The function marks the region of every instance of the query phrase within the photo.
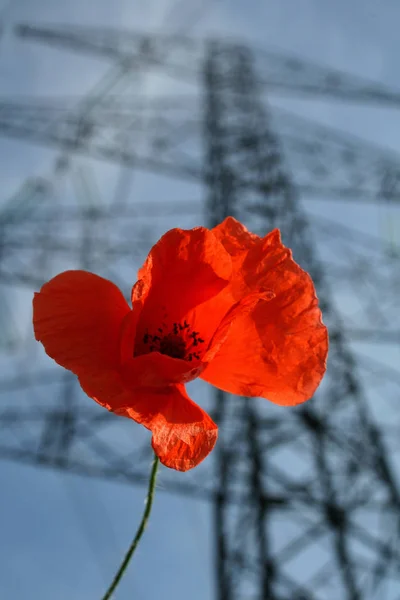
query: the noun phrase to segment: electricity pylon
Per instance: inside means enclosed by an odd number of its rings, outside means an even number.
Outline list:
[[[293,119],[281,144],[274,130],[274,119],[261,97],[260,80],[250,51],[245,47],[215,42],[207,44],[201,67],[192,71],[203,74],[203,119],[193,115],[193,104],[164,98],[152,104],[153,115],[147,118],[143,147],[121,152],[118,135],[131,109],[110,97],[92,112],[87,124],[71,112],[56,115],[36,107],[15,107],[0,114],[0,132],[111,160],[206,185],[205,221],[211,226],[231,213],[245,222],[252,231],[262,234],[278,225],[298,262],[313,275],[330,335],[329,371],[315,398],[299,409],[282,409],[254,399],[235,398],[216,392],[211,410],[220,427],[220,441],[209,462],[195,470],[183,485],[172,472],[168,486],[179,493],[202,495],[215,505],[217,596],[220,600],[348,600],[397,599],[400,582],[400,499],[396,471],[390,460],[385,439],[370,411],[379,394],[361,384],[359,363],[349,348],[351,337],[350,317],[337,309],[340,290],[329,288],[324,265],[317,257],[305,214],[299,202],[298,190],[323,196],[329,190],[350,200],[361,196],[372,201],[384,198],[397,199],[397,157]],[[1,446],[2,456],[100,476],[131,480],[147,477],[148,440],[140,449],[124,446],[120,434],[116,445],[113,432],[127,426],[110,415],[79,407],[73,398],[77,387],[68,375],[48,380],[51,391],[42,412],[22,404],[17,409],[11,404],[0,413],[0,424],[19,437],[21,448]],[[389,336],[384,313],[393,309],[388,301],[385,305],[366,303],[359,313],[359,333],[372,311],[377,325]],[[19,392],[30,382],[20,377],[2,384]],[[284,150],[300,166],[292,179],[284,159]],[[87,247],[90,230],[81,236],[82,257],[89,268]],[[64,399],[55,409],[50,397],[64,389]],[[393,285],[393,276],[379,272],[382,285]],[[136,106],[138,126],[146,106]],[[113,38],[105,36],[100,41],[108,47],[113,46]],[[204,140],[205,158],[198,151],[198,142]],[[132,470],[130,456],[134,450],[136,470]],[[24,423],[31,427],[29,436],[21,430]],[[349,265],[336,262],[337,273]],[[43,386],[47,376],[40,374],[39,381]],[[359,282],[363,271],[356,271]]]

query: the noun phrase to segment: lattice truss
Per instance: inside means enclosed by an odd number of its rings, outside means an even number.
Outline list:
[[[366,201],[377,203],[377,216],[393,216],[398,198],[398,157],[359,140],[267,107],[262,86],[275,78],[286,80],[282,57],[265,70],[268,60],[242,46],[220,42],[192,45],[181,39],[111,36],[109,31],[49,31],[46,38],[118,60],[106,92],[79,103],[76,109],[65,101],[20,103],[14,100],[0,105],[0,133],[61,148],[62,155],[50,176],[27,181],[10,201],[3,203],[0,218],[0,279],[4,346],[16,331],[24,343],[12,354],[9,349],[1,359],[0,457],[82,473],[140,484],[147,479],[150,452],[148,432],[101,409],[84,397],[73,377],[49,363],[32,340],[26,304],[42,282],[64,268],[87,268],[112,279],[128,294],[138,266],[152,243],[169,227],[216,223],[227,214],[234,214],[259,235],[278,225],[298,262],[313,275],[331,339],[328,373],[315,398],[303,407],[288,410],[257,399],[248,400],[211,392],[205,384],[195,384],[190,392],[220,424],[220,441],[210,459],[183,478],[172,471],[164,474],[165,489],[212,502],[215,511],[219,600],[398,600],[400,586],[398,410],[400,375],[388,359],[398,345],[400,325],[396,303],[400,285],[397,240],[364,234],[345,223],[357,215],[361,220]],[[395,103],[396,93],[316,66],[299,64],[290,89]],[[135,168],[143,177],[135,200],[100,202],[89,171],[75,165],[74,152]],[[165,78],[165,92],[146,96],[129,87],[133,71]],[[314,201],[329,202],[340,200],[340,218],[333,222],[313,212]],[[163,194],[144,194],[157,175]],[[19,327],[6,328],[19,309]],[[25,28],[24,35],[41,33]],[[61,234],[53,225],[62,222]]]

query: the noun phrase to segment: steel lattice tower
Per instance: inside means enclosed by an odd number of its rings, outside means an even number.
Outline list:
[[[216,393],[217,417],[224,441],[218,448],[219,478],[223,482],[216,506],[219,587],[221,599],[238,599],[247,597],[275,599],[326,598],[335,587],[334,597],[352,600],[367,598],[368,591],[378,586],[390,561],[383,567],[381,558],[375,557],[367,570],[354,551],[359,533],[356,524],[357,516],[377,497],[393,516],[393,528],[398,531],[400,511],[399,492],[384,456],[377,431],[369,419],[361,389],[355,377],[352,360],[340,330],[340,323],[309,240],[307,224],[297,204],[295,191],[285,171],[278,142],[269,127],[268,115],[261,104],[250,52],[240,47],[228,52],[216,43],[211,49],[206,66],[206,86],[209,94],[206,112],[208,160],[207,165],[207,181],[209,185],[208,213],[212,225],[230,213],[249,220],[248,213],[252,214],[253,230],[261,232],[279,226],[288,245],[293,248],[295,258],[310,272],[317,283],[321,302],[331,339],[329,369],[322,389],[311,403],[287,413],[281,410],[273,420],[268,416],[271,412],[250,400],[244,403]],[[288,566],[295,546],[298,559],[305,555],[321,535],[331,546],[331,562],[314,570],[314,585],[302,584],[291,576]],[[282,545],[277,524],[291,518],[290,514],[303,521],[302,543]],[[307,478],[301,484],[278,463],[284,452],[290,452],[307,466]],[[238,485],[238,479],[248,492],[247,503],[235,511],[229,503],[230,494]],[[394,562],[399,566],[398,543],[390,551]],[[367,495],[362,493],[367,470],[371,486]],[[235,173],[246,172],[246,188]]]
[[[217,600],[350,600],[397,599],[400,582],[400,500],[399,489],[382,434],[371,415],[366,391],[360,384],[356,362],[349,348],[347,332],[313,245],[307,221],[299,203],[296,182],[292,182],[269,110],[261,98],[260,83],[249,48],[216,42],[208,44],[202,67],[204,98],[201,138],[204,144],[205,163],[175,152],[173,133],[179,120],[185,125],[185,109],[171,119],[169,143],[160,151],[120,151],[117,137],[97,138],[101,126],[117,132],[127,117],[126,109],[112,100],[82,121],[70,114],[58,120],[41,108],[6,107],[0,115],[0,130],[4,133],[52,144],[139,167],[205,183],[207,191],[205,218],[211,226],[230,213],[244,221],[250,229],[262,235],[276,225],[281,229],[285,243],[293,249],[295,259],[312,274],[330,333],[329,371],[315,398],[299,409],[277,408],[263,401],[233,397],[217,392],[213,402],[213,416],[220,426],[220,439],[210,464],[213,473],[198,468],[184,486],[171,476],[170,489],[182,493],[202,495],[212,502],[215,511]],[[38,415],[42,426],[34,447],[28,443],[20,449],[0,448],[1,456],[88,474],[134,481],[147,475],[148,443],[128,451],[139,458],[133,471],[125,448],[116,449],[110,438],[106,447],[92,438],[102,428],[122,428],[111,415],[73,407],[76,386],[71,378],[48,373],[53,394],[64,390],[64,401]],[[94,242],[84,225],[94,214],[80,213],[75,217],[83,227],[79,251],[87,262]],[[33,416],[25,410],[5,409],[0,414],[0,425],[11,428]],[[84,461],[77,453],[75,443],[83,440],[98,453]],[[324,140],[327,159],[341,145],[333,136]],[[373,196],[383,177],[369,173],[373,185],[363,188]],[[385,189],[387,197],[396,198],[396,187],[391,178]],[[126,256],[126,246],[113,245],[113,255]],[[53,208],[44,213],[44,221],[61,217]],[[97,212],[99,220],[110,218],[110,211]],[[21,381],[8,382],[8,389],[21,387]],[[346,189],[350,195],[359,183],[351,182]],[[386,160],[383,165],[396,169],[396,161]],[[310,189],[311,178],[305,179],[303,189]],[[367,150],[361,163],[365,165],[369,155]],[[287,137],[296,147],[295,135]],[[42,384],[47,375],[38,374]]]

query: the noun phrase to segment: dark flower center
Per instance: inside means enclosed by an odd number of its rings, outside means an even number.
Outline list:
[[[159,345],[159,352],[175,358],[179,358],[181,359],[185,358],[186,352],[186,345],[184,340],[179,336],[173,334],[169,334],[161,338]]]
[[[148,347],[148,352],[158,352],[172,357],[191,361],[195,359],[200,360],[201,356],[198,347],[206,341],[198,336],[200,332],[192,331],[190,325],[185,321],[182,323],[174,323],[168,332],[168,327],[163,323],[163,327],[159,327],[155,335],[146,332],[143,337],[143,344]]]

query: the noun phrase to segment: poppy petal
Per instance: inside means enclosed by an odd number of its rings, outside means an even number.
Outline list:
[[[153,389],[143,390],[142,398],[136,397],[134,407],[126,409],[127,415],[144,425],[152,431],[152,447],[164,466],[180,471],[186,471],[198,465],[214,448],[218,435],[218,428],[209,415],[189,398],[183,385],[176,385],[156,393]]]
[[[231,277],[228,285],[217,294],[198,304],[184,316],[191,325],[193,330],[198,330],[202,339],[203,337],[207,348],[216,330],[227,313],[234,305],[246,295],[249,296],[249,291],[237,274],[248,250],[261,241],[260,237],[250,232],[238,221],[232,217],[227,217],[222,223],[210,230],[216,239],[220,242],[231,257],[233,277]]]
[[[132,303],[143,300],[144,304],[138,335],[142,335],[142,328],[160,327],[164,322],[169,326],[174,322],[180,321],[188,312],[198,305],[215,296],[226,287],[231,277],[232,265],[231,257],[210,230],[201,227],[190,230],[173,229],[164,234],[151,250],[143,266],[139,271],[138,276],[139,281],[132,290]]]
[[[212,338],[209,348],[203,358],[204,363],[206,364],[212,360],[219,351],[226,340],[233,324],[238,317],[242,319],[250,313],[260,301],[266,302],[270,300],[274,297],[273,293],[267,290],[257,290],[236,303],[226,314],[220,323]]]
[[[191,362],[171,357],[167,355],[156,352],[153,352],[135,357],[124,363],[121,368],[121,372],[127,385],[134,387],[162,387],[173,384],[182,383],[187,383],[198,377],[205,367],[200,361],[195,361]]]
[[[121,326],[125,316],[129,313],[130,309],[121,292],[113,283],[89,272],[76,270],[61,273],[42,286],[40,292],[34,294],[33,305],[33,322],[36,339],[42,342],[47,354],[59,364],[77,374],[88,372],[101,374],[105,370],[117,368],[119,361],[119,342]]]
[[[246,227],[233,217],[228,216],[224,221],[211,230],[216,237],[220,241],[231,256],[235,257],[248,250],[258,243],[262,239],[257,235],[250,232]]]
[[[107,370],[102,372],[84,372],[78,375],[79,382],[85,394],[94,400],[103,407],[112,412],[118,412],[121,408],[132,403],[132,389],[127,388],[119,371],[115,370]]]
[[[261,284],[276,296],[267,302],[260,301],[253,310],[237,317],[232,324],[225,342],[201,375],[204,380],[228,392],[245,396],[260,396],[282,405],[294,405],[311,398],[325,373],[328,348],[327,330],[322,321],[317,299],[311,278],[293,261],[290,251],[281,244],[279,232],[274,231],[248,253],[242,267],[244,281],[249,288]]]
[[[183,385],[174,385],[161,388],[137,388],[129,390],[121,385],[120,380],[116,374],[113,382],[110,377],[105,378],[103,388],[99,377],[91,381],[85,374],[85,379],[81,384],[85,392],[103,406],[122,416],[131,418],[153,432],[152,445],[155,452],[165,466],[181,471],[186,471],[196,466],[212,451],[218,436],[218,428],[206,412],[204,411],[189,398]]]
[[[152,422],[150,427],[153,433],[152,442],[153,449],[164,465],[179,471],[186,471],[195,467],[206,458],[215,446],[218,436],[218,428],[209,415],[204,411],[189,398],[183,385],[171,387],[169,398],[163,409]]]

